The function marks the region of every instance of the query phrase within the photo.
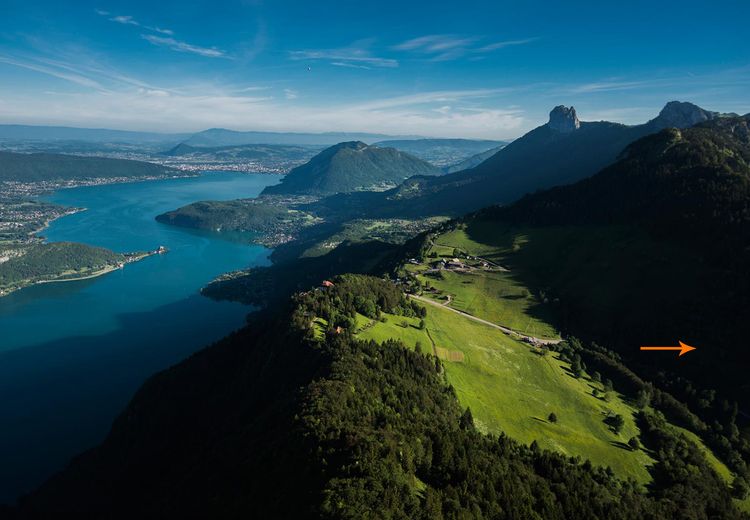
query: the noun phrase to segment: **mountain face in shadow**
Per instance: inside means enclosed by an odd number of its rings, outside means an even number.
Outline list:
[[[684,128],[718,116],[689,103],[669,102],[656,118],[642,125],[630,126],[609,122],[579,122],[575,109],[559,106],[551,111],[549,122],[535,129],[508,145],[490,158],[474,168],[435,179],[411,179],[388,197],[393,200],[408,199],[413,210],[423,213],[438,213],[458,214],[494,204],[508,203],[527,193],[553,186],[567,184],[591,176],[614,161],[627,145],[644,136],[668,127]]]
[[[509,242],[515,236],[525,236],[526,244],[507,258],[513,269],[560,299],[563,328],[618,349],[646,373],[655,369],[675,370],[674,359],[637,357],[635,347],[646,344],[669,345],[680,339],[700,348],[705,354],[680,367],[681,374],[709,386],[739,396],[749,392],[745,369],[749,361],[744,324],[750,313],[750,116],[713,118],[688,129],[668,128],[628,145],[619,161],[586,180],[532,194],[509,206],[484,209],[468,220],[468,233],[475,237],[480,230],[493,240]]]

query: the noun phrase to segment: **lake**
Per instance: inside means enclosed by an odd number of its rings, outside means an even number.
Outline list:
[[[50,241],[72,241],[106,247],[119,252],[150,250],[164,244],[170,251],[164,255],[156,255],[99,278],[70,282],[35,285],[0,299],[0,503],[12,501],[61,468],[74,455],[99,443],[139,385],[150,375],[181,360],[193,352],[242,326],[251,307],[225,302],[215,302],[199,295],[199,289],[219,274],[254,265],[267,265],[270,250],[238,240],[234,241],[208,233],[169,226],[154,221],[156,215],[198,200],[222,200],[256,197],[265,186],[279,182],[280,176],[213,172],[196,177],[77,188],[61,190],[43,199],[67,206],[84,207],[88,210],[58,219],[42,234]]]

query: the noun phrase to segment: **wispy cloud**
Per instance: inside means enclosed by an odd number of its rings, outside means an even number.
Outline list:
[[[466,47],[472,44],[476,41],[476,37],[466,38],[462,38],[451,35],[428,35],[405,41],[393,47],[398,50],[421,50],[427,52],[439,52],[453,49]]]
[[[234,91],[235,92],[240,93],[258,91],[268,90],[270,88],[266,86],[248,86],[246,87],[239,88]]]
[[[368,70],[371,70],[372,68],[365,65],[360,65],[352,63],[344,62],[331,62],[330,65],[341,67],[352,68]]]
[[[289,58],[293,60],[332,60],[331,64],[338,66],[351,66],[360,65],[358,68],[367,67],[393,68],[398,67],[399,63],[396,59],[380,57],[372,54],[368,47],[371,43],[371,40],[363,40],[346,47],[333,49],[295,50],[289,52]]]
[[[365,102],[356,106],[361,110],[376,110],[399,107],[421,105],[433,103],[442,103],[453,102],[470,99],[477,99],[490,97],[511,92],[514,89],[502,88],[497,89],[481,89],[449,90],[431,91],[402,96],[398,96]]]
[[[102,84],[84,75],[59,67],[53,67],[27,60],[23,60],[1,55],[0,56],[0,62],[40,73],[77,84],[81,86],[102,90],[104,90]]]
[[[502,138],[516,136],[526,122],[521,109],[499,109],[495,101],[482,105],[486,98],[500,91],[487,89],[434,91],[362,102],[341,102],[306,104],[288,102],[299,93],[291,88],[283,89],[280,98],[242,94],[235,87],[227,90],[215,85],[204,85],[197,87],[163,89],[114,84],[107,90],[97,89],[42,96],[29,92],[17,92],[9,97],[0,89],[0,113],[0,120],[32,124],[71,124],[85,126],[92,125],[132,129],[158,129],[162,131],[193,131],[218,126],[243,130],[302,131],[366,131],[398,134],[409,133],[431,136]]]
[[[608,81],[592,82],[574,86],[569,89],[569,92],[575,94],[579,94],[599,92],[630,90],[647,86],[654,85],[655,83],[664,84],[664,80],[655,80],[653,81]]]
[[[539,38],[530,38],[483,43],[485,39],[474,36],[464,36],[452,34],[432,34],[410,39],[392,47],[393,50],[415,53],[428,57],[432,61],[445,61],[457,59],[471,54],[492,52],[506,47],[531,43]]]
[[[216,58],[224,58],[228,57],[225,51],[214,47],[204,47],[196,45],[183,41],[175,39],[173,30],[144,24],[136,20],[133,16],[127,15],[112,15],[110,12],[96,8],[95,12],[101,16],[107,17],[109,21],[124,25],[128,25],[163,35],[159,36],[152,34],[141,34],[141,37],[154,45],[166,47],[178,52],[190,53],[205,57]]]
[[[512,46],[524,45],[538,40],[539,38],[535,37],[533,38],[529,38],[513,40],[500,41],[485,45],[476,49],[475,48],[475,52],[483,53],[490,52]]]
[[[151,31],[172,36],[174,32],[173,30],[143,24],[134,19],[134,17],[127,15],[112,15],[110,12],[99,9],[95,9],[95,12],[101,16],[108,17],[109,21],[119,23],[125,25],[130,25]]]
[[[427,35],[420,37],[408,40],[393,47],[394,50],[405,51],[413,51],[428,55],[432,55],[432,59],[436,61],[443,61],[457,58],[463,56],[476,41],[476,37],[461,37],[454,35]]]
[[[208,48],[195,45],[182,41],[177,40],[171,37],[164,37],[146,34],[142,34],[141,37],[154,45],[166,47],[172,50],[179,52],[190,53],[206,57],[215,58],[224,58],[228,57],[224,51],[215,47]]]

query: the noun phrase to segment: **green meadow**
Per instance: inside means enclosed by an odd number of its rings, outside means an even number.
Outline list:
[[[512,272],[498,268],[487,270],[481,268],[476,261],[466,261],[479,267],[467,272],[443,270],[440,274],[427,273],[428,265],[415,266],[407,264],[406,269],[416,275],[419,280],[437,291],[425,291],[424,296],[444,303],[448,295],[450,299],[449,306],[475,316],[504,326],[528,335],[550,339],[559,338],[559,334],[552,324],[553,320],[552,311],[549,302],[544,302],[541,294],[533,294]],[[462,253],[487,259],[493,262],[501,260],[503,250],[494,246],[488,246],[470,239],[464,230],[460,229],[440,236],[428,251],[428,255],[433,253],[440,257],[452,257],[455,249],[459,249]],[[428,258],[430,262],[435,258]]]
[[[602,391],[601,385],[586,378],[576,379],[571,375],[568,364],[560,361],[552,351],[544,356],[535,352],[535,348],[511,338],[496,329],[473,321],[445,309],[429,306],[425,331],[418,328],[419,320],[387,315],[385,323],[371,320],[357,336],[380,341],[391,338],[399,338],[410,348],[420,341],[424,353],[431,352],[434,347],[444,353],[461,353],[464,361],[449,361],[442,355],[448,381],[455,389],[461,404],[471,408],[475,423],[480,430],[496,434],[503,432],[524,443],[538,442],[542,447],[590,460],[595,464],[610,467],[623,478],[633,478],[644,485],[651,479],[646,467],[654,462],[643,450],[633,451],[625,445],[628,440],[639,433],[633,418],[634,410],[613,392],[607,401],[592,394],[594,388]],[[608,412],[623,415],[626,424],[618,436],[604,421]],[[554,424],[547,419],[551,412],[558,417]]]
[[[616,391],[605,394],[603,385],[584,374],[579,379],[573,376],[568,363],[561,361],[555,352],[544,353],[539,349],[517,340],[494,328],[455,313],[446,308],[428,305],[424,329],[419,328],[419,319],[388,315],[381,322],[358,315],[357,324],[359,338],[380,341],[399,338],[409,349],[420,343],[422,352],[436,354],[443,362],[447,380],[454,388],[461,404],[470,408],[476,425],[482,431],[495,434],[502,432],[524,443],[536,441],[541,447],[589,460],[596,465],[609,466],[620,478],[632,478],[644,485],[651,480],[648,469],[655,461],[645,449],[631,450],[626,443],[640,433],[634,419],[636,409]],[[525,334],[543,338],[560,338],[553,324],[554,299],[538,288],[543,285],[532,272],[522,271],[520,266],[531,266],[534,272],[549,272],[553,277],[568,278],[571,285],[582,285],[584,281],[567,276],[578,263],[622,279],[622,284],[632,283],[631,267],[638,260],[630,257],[613,264],[611,251],[600,253],[587,249],[564,265],[552,265],[556,256],[548,252],[565,249],[574,235],[574,229],[537,230],[499,229],[497,223],[476,221],[438,236],[427,251],[424,264],[405,264],[404,269],[419,279],[425,288],[422,296],[472,315]],[[592,231],[594,235],[603,233],[640,251],[648,248],[648,240],[627,230],[610,228]],[[733,476],[727,468],[695,434],[680,430],[703,449],[708,461],[721,477],[731,484]],[[455,256],[456,248],[470,269],[429,272],[431,261]],[[585,292],[593,306],[611,305],[609,294],[600,294],[592,287],[574,287]],[[625,421],[620,433],[615,433],[605,420],[614,414],[621,415]],[[750,510],[750,499],[737,504],[744,510]],[[491,262],[489,270],[481,265],[482,259]],[[599,237],[590,237],[592,245]],[[553,412],[557,421],[549,421]]]

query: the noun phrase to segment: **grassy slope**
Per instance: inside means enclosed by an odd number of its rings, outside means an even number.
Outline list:
[[[475,271],[471,273],[447,272],[441,278],[419,275],[420,280],[441,291],[442,295],[450,294],[451,298],[450,306],[478,317],[507,327],[525,334],[546,338],[559,338],[559,334],[552,324],[552,314],[549,306],[539,301],[539,297],[528,290],[513,272],[494,271],[490,272]],[[504,250],[494,245],[488,245],[472,240],[462,228],[440,235],[430,250],[439,256],[452,257],[454,249],[459,249],[464,253],[502,263]],[[408,265],[407,269],[413,272],[420,272],[425,268]],[[425,297],[434,297],[429,293],[424,293]]]
[[[464,227],[440,237],[437,243],[442,243],[449,237],[452,244],[468,252],[475,250],[479,255],[510,268],[509,276],[522,286],[545,288],[551,298],[560,298],[569,309],[574,307],[576,313],[570,326],[584,321],[597,331],[618,331],[630,321],[641,323],[666,305],[686,299],[699,283],[698,276],[710,276],[710,270],[704,267],[703,273],[697,272],[692,264],[684,260],[694,257],[693,252],[659,241],[636,229],[616,226],[516,228],[498,222],[477,220]],[[665,336],[652,339],[660,341],[681,337],[684,331],[662,320],[652,325]],[[643,287],[651,287],[650,297],[646,301],[636,289]],[[658,273],[647,278],[643,273]],[[538,312],[533,312],[535,316],[544,317]],[[595,285],[590,280],[599,280]]]
[[[633,452],[619,445],[638,433],[632,417],[634,410],[615,395],[607,403],[591,394],[594,383],[582,379],[578,380],[569,375],[568,366],[549,354],[545,357],[535,354],[529,346],[509,338],[496,329],[474,322],[447,310],[429,307],[425,332],[416,328],[419,320],[387,315],[387,323],[378,322],[358,334],[362,338],[380,341],[390,338],[400,338],[411,348],[417,340],[421,342],[425,351],[431,348],[430,335],[437,347],[464,353],[464,362],[445,362],[448,381],[455,387],[461,405],[470,407],[477,425],[482,429],[496,434],[503,431],[512,437],[526,443],[537,440],[541,446],[590,459],[596,464],[612,467],[618,475],[633,478],[642,483],[650,481],[646,467],[653,462],[644,451]],[[620,435],[615,435],[603,421],[605,409],[625,416],[626,425]],[[559,417],[556,424],[549,423],[546,418],[552,411]],[[405,320],[412,325],[406,330],[399,325]]]

